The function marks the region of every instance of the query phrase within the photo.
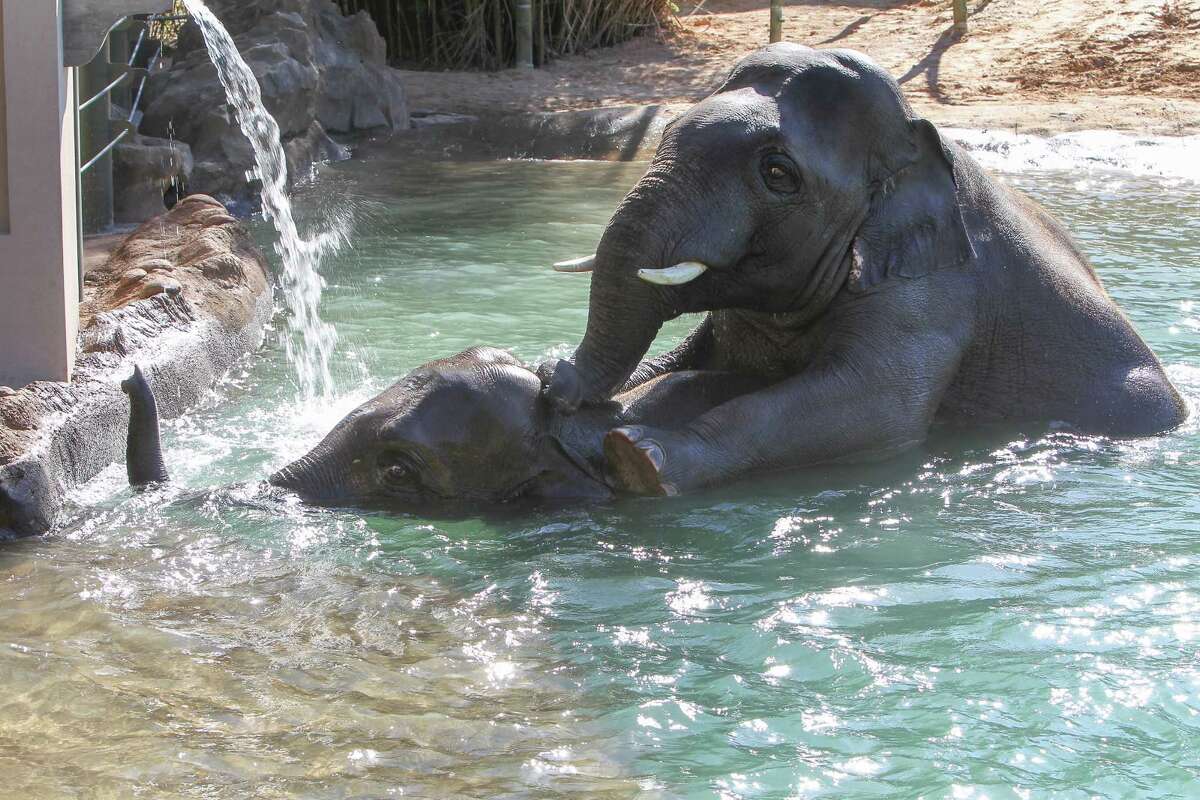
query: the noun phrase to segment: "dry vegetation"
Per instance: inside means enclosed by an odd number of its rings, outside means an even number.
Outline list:
[[[179,32],[184,23],[183,17],[187,16],[188,12],[182,0],[173,0],[172,7],[168,14],[169,19],[156,20],[150,24],[150,37],[168,46],[174,46],[177,40]]]
[[[368,10],[387,43],[389,55],[394,62],[423,68],[496,70],[513,65],[516,57],[515,0],[336,0],[345,13]],[[672,24],[674,4],[669,0],[532,0],[534,61],[539,65],[561,56],[615,44],[647,31],[660,31]]]
[[[1198,27],[1193,21],[1191,11],[1184,6],[1180,0],[1166,0],[1157,14],[1162,26],[1169,28],[1179,28]]]

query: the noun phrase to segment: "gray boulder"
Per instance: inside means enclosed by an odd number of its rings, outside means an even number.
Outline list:
[[[315,18],[322,35],[315,39],[314,60],[321,74],[322,85],[333,88],[317,96],[316,117],[328,131],[342,132],[383,128],[393,130],[405,129],[409,125],[406,100],[397,72],[387,66],[386,45],[368,14],[364,12],[345,18],[334,8],[327,8]],[[322,2],[318,5],[332,5]]]
[[[140,223],[166,212],[164,193],[173,184],[181,189],[186,186],[193,171],[193,159],[189,146],[185,143],[137,135],[132,142],[119,144],[114,150],[114,221],[118,223]]]
[[[397,130],[409,127],[405,97],[398,72],[386,65],[386,45],[366,12],[345,17],[331,0],[209,0],[208,5],[224,24],[261,85],[264,104],[280,126],[291,178],[307,175],[311,163],[344,157],[347,152],[328,135],[376,129]],[[253,167],[253,155],[248,141],[241,135],[197,26],[190,22],[182,30],[171,67],[154,74],[149,81],[142,130],[154,136],[170,136],[191,145],[195,166],[189,188],[239,204],[255,195],[245,176]]]

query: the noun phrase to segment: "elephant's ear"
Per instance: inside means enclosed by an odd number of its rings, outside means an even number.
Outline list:
[[[916,159],[889,178],[874,194],[868,215],[852,242],[849,285],[852,291],[862,291],[894,277],[915,278],[940,269],[957,266],[974,257],[974,250],[967,234],[958,201],[952,155],[934,126],[926,120],[918,119],[911,122],[916,144]]]

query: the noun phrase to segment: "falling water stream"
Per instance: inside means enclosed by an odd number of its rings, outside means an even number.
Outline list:
[[[338,339],[335,329],[320,318],[318,309],[324,285],[319,269],[322,258],[339,248],[345,241],[345,228],[335,228],[306,239],[299,232],[287,192],[287,165],[278,124],[264,106],[258,81],[220,20],[199,0],[184,0],[185,6],[200,28],[208,50],[242,131],[251,144],[255,157],[255,169],[248,177],[261,180],[262,213],[279,233],[275,248],[282,266],[280,280],[291,336],[284,338],[287,356],[294,369],[301,394],[306,399],[333,395],[333,381],[328,362]]]

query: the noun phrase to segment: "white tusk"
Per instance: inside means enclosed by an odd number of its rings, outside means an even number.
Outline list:
[[[639,269],[637,273],[639,278],[650,283],[661,285],[672,286],[685,284],[701,276],[708,268],[704,263],[689,261],[677,264],[671,267],[660,269]]]
[[[553,265],[553,269],[558,272],[567,273],[577,273],[592,272],[595,260],[595,254],[587,256],[555,263]]]

